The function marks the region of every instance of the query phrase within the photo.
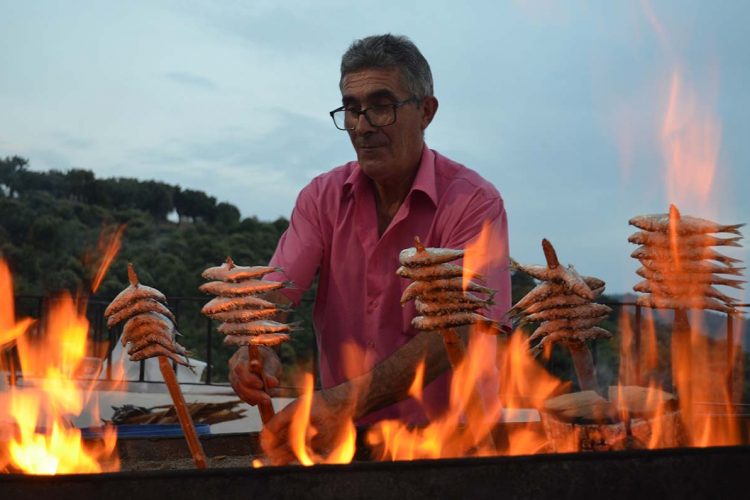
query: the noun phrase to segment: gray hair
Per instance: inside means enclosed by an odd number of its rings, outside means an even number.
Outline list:
[[[386,34],[363,38],[353,42],[342,57],[340,70],[341,76],[339,86],[343,90],[343,79],[349,73],[372,68],[398,68],[405,83],[413,95],[420,99],[429,96],[433,96],[433,83],[431,71],[427,61],[413,42],[405,36]]]

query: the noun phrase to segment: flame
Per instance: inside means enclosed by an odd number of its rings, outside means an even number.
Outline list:
[[[422,360],[417,366],[417,368],[414,379],[409,389],[408,394],[412,397],[418,400],[422,400],[424,382],[425,360]]]
[[[742,443],[742,436],[738,417],[734,413],[731,390],[727,382],[727,347],[705,336],[701,313],[691,314],[687,320],[677,312],[671,342],[671,358],[672,384],[676,400],[672,408],[665,397],[671,394],[666,387],[668,377],[659,373],[657,366],[658,354],[655,323],[651,314],[645,316],[645,332],[641,343],[642,359],[638,369],[641,376],[640,384],[648,389],[642,406],[651,410],[648,416],[639,415],[625,407],[621,407],[620,415],[624,422],[639,418],[647,419],[650,432],[643,436],[644,443],[649,449],[671,447],[679,445],[696,447],[738,445]],[[613,402],[623,401],[625,388],[635,382],[622,378],[627,369],[621,367],[621,380],[615,391]],[[620,328],[623,338],[635,336],[631,322],[623,317],[620,321]],[[624,363],[630,354],[623,351],[621,355]],[[623,340],[623,350],[629,349],[627,343]]]
[[[102,255],[102,259],[94,279],[91,285],[92,293],[96,293],[104,277],[115,257],[120,252],[122,235],[126,227],[126,224],[120,224],[116,229],[113,234],[109,235],[105,230],[101,233],[97,247],[99,251]]]
[[[667,164],[666,181],[668,199],[680,205],[684,205],[697,200],[702,206],[706,206],[712,191],[716,171],[720,140],[720,126],[708,103],[701,102],[693,90],[684,82],[679,70],[675,70],[671,78],[668,104],[662,127],[662,140]]]
[[[9,344],[23,334],[34,321],[26,317],[16,324],[15,319],[15,312],[13,300],[13,288],[12,277],[5,261],[0,258],[0,351],[5,344]],[[0,357],[0,368],[3,361]]]
[[[297,405],[289,429],[289,443],[292,450],[299,463],[305,466],[313,465],[319,463],[336,464],[351,463],[355,452],[356,430],[352,419],[347,419],[332,443],[332,451],[324,455],[313,450],[312,441],[319,432],[311,422],[311,411],[314,394],[314,383],[312,374],[306,373],[303,379],[303,393],[297,401]]]
[[[9,400],[7,417],[11,419],[6,458],[0,448],[0,470],[7,468],[31,474],[52,474],[89,473],[118,470],[119,461],[115,453],[116,433],[111,429],[104,429],[101,441],[86,443],[82,438],[81,431],[70,424],[70,418],[80,415],[90,399],[94,380],[86,384],[75,380],[84,367],[88,350],[87,341],[89,325],[81,306],[67,293],[53,300],[45,315],[46,320],[31,337],[28,327],[29,319],[13,325],[13,308],[12,287],[5,263],[0,259],[0,304],[3,322],[0,326],[0,339],[14,337],[25,388],[12,387],[8,392]]]
[[[485,221],[478,235],[465,247],[463,262],[464,269],[463,278],[463,287],[466,291],[469,282],[473,279],[483,270],[494,266],[498,264],[506,264],[508,259],[506,252],[507,245],[503,242],[499,232],[498,232],[490,221]]]
[[[522,331],[515,332],[508,341],[499,341],[497,357],[492,355],[497,338],[491,335],[480,326],[472,332],[465,361],[455,368],[451,384],[449,408],[443,415],[422,427],[413,427],[396,420],[379,421],[368,433],[366,440],[382,460],[397,460],[429,459],[468,456],[510,455],[534,454],[543,451],[547,439],[535,429],[533,423],[521,423],[499,436],[495,429],[502,416],[512,415],[525,404],[539,409],[549,395],[558,392],[564,384],[549,374],[529,354]],[[499,381],[500,391],[493,395],[482,394],[480,381],[489,376]],[[473,397],[479,393],[478,403]]]

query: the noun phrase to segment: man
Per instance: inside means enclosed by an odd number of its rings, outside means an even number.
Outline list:
[[[412,246],[417,235],[427,247],[465,248],[486,224],[495,236],[494,261],[484,272],[489,286],[499,291],[487,316],[500,319],[510,306],[510,280],[507,268],[507,218],[498,190],[474,172],[426,147],[423,134],[438,110],[429,65],[415,45],[404,36],[382,35],[356,40],[342,57],[340,86],[343,105],[330,113],[338,129],[347,131],[358,159],[318,176],[300,192],[287,230],[279,242],[271,263],[284,271],[267,279],[292,280],[296,286],[275,297],[296,304],[320,272],[314,311],[314,324],[320,356],[320,376],[323,389],[314,394],[310,421],[318,430],[319,449],[325,450],[345,419],[353,418],[359,423],[371,423],[388,417],[416,423],[435,416],[447,405],[449,366],[440,334],[414,331],[409,322],[416,314],[412,303],[402,308],[399,298],[409,281],[395,275],[400,250]],[[266,454],[277,464],[292,460],[286,437],[295,402],[267,423],[261,437]],[[250,404],[271,404],[259,378],[250,373],[242,349],[230,361],[230,379],[238,395]],[[406,397],[418,364],[424,359],[426,368],[423,403]],[[278,371],[280,365],[271,350],[264,350],[266,371]],[[268,389],[279,385],[276,377],[267,377]]]

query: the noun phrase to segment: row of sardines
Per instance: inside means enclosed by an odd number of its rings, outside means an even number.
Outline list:
[[[418,314],[411,322],[417,330],[438,331],[479,323],[495,334],[504,331],[503,320],[516,322],[517,326],[537,325],[527,341],[535,355],[557,342],[573,345],[612,335],[598,325],[612,312],[609,306],[595,302],[605,291],[605,282],[599,278],[580,274],[573,265],[560,265],[555,250],[546,238],[542,243],[547,265],[525,265],[511,259],[511,267],[535,278],[540,283],[509,309],[506,318],[488,318],[482,311],[492,305],[496,291],[483,285],[483,276],[452,262],[464,258],[463,249],[426,248],[416,236],[414,247],[404,249],[399,256],[398,276],[412,280],[401,296],[402,305],[413,300]],[[633,287],[638,293],[637,304],[649,307],[673,309],[709,309],[736,315],[736,299],[719,290],[718,285],[742,290],[744,267],[738,267],[739,260],[717,251],[712,247],[740,247],[742,224],[725,225],[704,219],[682,215],[673,204],[668,213],[638,216],[628,222],[640,230],[629,237],[629,241],[640,246],[631,255],[642,263],[636,273],[644,279]],[[229,256],[223,264],[205,270],[201,276],[208,281],[199,287],[201,291],[214,296],[202,309],[203,314],[222,323],[217,327],[227,345],[278,345],[288,340],[291,333],[299,328],[299,323],[283,323],[274,319],[291,311],[267,298],[266,293],[286,287],[292,283],[265,280],[263,276],[281,269],[268,266],[237,266]],[[187,364],[188,351],[175,340],[179,335],[164,295],[156,289],[139,283],[133,265],[128,265],[130,285],[115,298],[105,311],[108,328],[124,323],[121,341],[132,361],[165,355],[180,364]],[[721,238],[720,233],[731,234]]]
[[[630,255],[642,264],[635,272],[643,279],[632,288],[640,294],[635,300],[638,305],[654,308],[679,310],[686,309],[714,310],[730,314],[738,314],[737,299],[719,290],[717,286],[741,289],[746,281],[741,279],[745,267],[739,267],[740,260],[718,251],[714,247],[741,247],[741,224],[727,225],[696,217],[682,215],[673,204],[668,213],[635,216],[628,223],[640,230],[629,236],[628,242],[639,245]],[[608,306],[593,302],[604,293],[605,282],[595,277],[580,275],[571,264],[566,267],[559,264],[554,249],[546,239],[542,243],[548,265],[525,265],[511,260],[512,267],[533,277],[541,282],[510,309],[509,315],[518,325],[535,324],[536,328],[527,340],[533,352],[538,353],[555,343],[578,344],[593,339],[610,337],[611,333],[597,325],[612,312]]]

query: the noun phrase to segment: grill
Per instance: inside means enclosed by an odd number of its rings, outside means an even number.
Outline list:
[[[372,462],[359,451],[355,461],[347,465],[335,465],[267,467],[252,469],[245,465],[199,470],[192,469],[136,471],[131,469],[116,473],[40,477],[14,474],[0,475],[0,491],[4,500],[37,498],[72,499],[88,498],[127,499],[172,498],[181,500],[219,498],[332,499],[370,498],[403,500],[413,498],[637,498],[712,498],[735,497],[744,487],[745,477],[750,467],[750,446],[724,447],[535,455],[531,456],[420,460],[405,462]],[[132,467],[137,460],[165,461],[184,458],[186,465],[190,463],[188,451],[182,438],[145,439],[132,438],[120,440],[119,449],[124,468]],[[222,461],[231,464],[233,459],[245,460],[259,451],[257,434],[232,434],[202,437],[204,448],[215,464]]]

